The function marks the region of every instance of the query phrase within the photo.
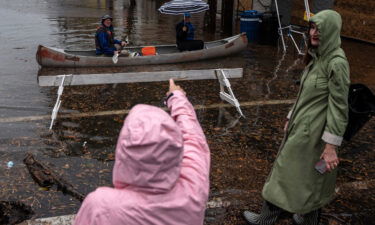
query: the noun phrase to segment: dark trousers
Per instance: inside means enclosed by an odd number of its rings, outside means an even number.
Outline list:
[[[201,40],[188,40],[184,41],[179,41],[177,42],[177,46],[180,51],[188,51],[199,50],[204,48],[204,42]]]
[[[277,220],[281,213],[285,212],[284,210],[266,201],[264,201],[263,206],[258,219],[257,217],[258,223],[260,225],[273,225]],[[296,224],[305,225],[318,225],[320,220],[320,209],[318,209],[303,215],[298,215],[296,216],[300,218],[299,219],[294,221],[298,223]]]

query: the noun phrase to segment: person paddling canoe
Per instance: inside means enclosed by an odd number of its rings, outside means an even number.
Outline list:
[[[101,19],[101,24],[97,29],[95,37],[96,50],[96,54],[99,55],[104,55],[102,54],[109,56],[117,55],[121,53],[122,54],[133,56],[134,55],[129,52],[122,49],[128,44],[127,41],[123,41],[115,39],[114,29],[112,23],[113,19],[112,17],[108,15],[104,15]]]

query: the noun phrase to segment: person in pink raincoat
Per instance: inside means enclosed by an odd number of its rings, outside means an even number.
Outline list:
[[[137,105],[129,112],[119,136],[116,149],[115,162],[113,172],[113,182],[114,188],[106,187],[100,187],[86,197],[74,221],[74,225],[118,225],[122,224],[131,225],[196,225],[203,224],[204,216],[209,190],[209,179],[210,153],[205,136],[198,121],[193,107],[186,97],[182,88],[174,84],[173,80],[170,80],[170,86],[166,102],[171,114],[171,116],[160,108],[148,105]]]

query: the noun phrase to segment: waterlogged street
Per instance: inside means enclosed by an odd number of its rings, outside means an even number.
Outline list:
[[[138,0],[135,6],[130,6],[130,1],[110,0],[59,1],[55,0],[2,0],[0,7],[0,25],[1,49],[0,62],[0,202],[11,201],[23,203],[32,211],[32,218],[51,217],[76,213],[80,206],[79,196],[84,196],[100,186],[112,186],[112,171],[116,141],[126,114],[132,106],[142,103],[160,106],[169,84],[164,82],[65,87],[62,97],[62,106],[53,130],[49,130],[50,114],[55,103],[57,88],[38,87],[37,75],[74,74],[182,70],[225,68],[244,68],[243,78],[231,80],[232,88],[241,105],[245,118],[240,118],[235,108],[222,102],[219,96],[220,87],[217,80],[186,81],[175,81],[184,88],[197,113],[200,122],[206,135],[211,152],[210,196],[205,219],[205,224],[246,224],[242,217],[243,210],[259,211],[262,203],[260,192],[271,168],[283,136],[282,128],[287,114],[299,88],[298,83],[303,66],[302,61],[293,50],[292,45],[285,54],[277,47],[251,44],[242,53],[228,57],[189,63],[122,68],[40,69],[34,57],[39,44],[66,49],[94,49],[94,35],[100,16],[112,12],[118,38],[128,35],[132,45],[150,45],[175,43],[174,25],[181,19],[177,16],[159,14],[157,10],[163,2],[152,0]],[[341,160],[335,198],[323,211],[323,222],[329,224],[374,224],[375,206],[375,121],[373,117],[349,143],[344,143],[339,152]],[[353,83],[364,83],[375,92],[375,46],[350,40],[343,40],[343,46],[351,66],[351,79]],[[31,176],[24,162],[28,152],[38,161],[49,168],[57,180],[48,188],[40,187]],[[212,34],[204,30],[204,13],[193,15],[192,20],[197,27],[197,38],[209,41],[226,37],[218,31]],[[279,224],[291,224],[290,216],[286,215]],[[13,216],[18,217],[28,213],[21,210]]]

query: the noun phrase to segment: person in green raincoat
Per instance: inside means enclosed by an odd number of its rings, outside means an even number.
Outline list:
[[[318,13],[310,19],[308,51],[306,55],[306,66],[302,74],[300,89],[295,103],[287,117],[288,121],[285,126],[285,137],[280,147],[278,155],[271,172],[262,190],[262,196],[265,200],[260,215],[249,211],[244,212],[245,218],[249,224],[271,225],[275,223],[279,215],[285,211],[293,214],[294,224],[319,224],[320,209],[332,200],[335,187],[337,168],[339,161],[336,151],[342,142],[348,119],[348,96],[350,80],[349,75],[349,66],[344,52],[340,47],[341,43],[340,34],[342,22],[340,15],[332,10],[325,10]],[[324,160],[326,172],[322,174],[316,170],[315,166],[320,160]]]

